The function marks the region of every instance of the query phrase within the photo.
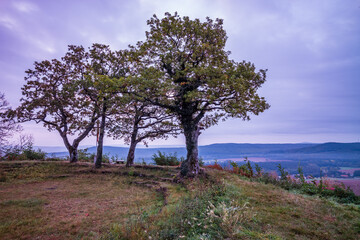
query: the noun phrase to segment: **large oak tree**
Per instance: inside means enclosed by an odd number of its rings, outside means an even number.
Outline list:
[[[198,19],[192,20],[187,17],[180,17],[177,13],[173,15],[166,13],[164,19],[159,19],[155,14],[148,22],[150,29],[146,34],[146,41],[138,43],[135,48],[138,52],[138,61],[142,63],[139,76],[134,76],[132,84],[137,84],[141,90],[133,93],[152,104],[163,108],[176,115],[186,139],[187,158],[182,166],[181,175],[186,176],[195,176],[199,174],[198,150],[198,138],[201,131],[230,117],[240,118],[244,120],[250,120],[250,114],[258,114],[270,107],[264,98],[259,96],[257,91],[266,80],[266,70],[257,70],[253,64],[245,61],[239,62],[229,59],[230,52],[225,50],[227,36],[221,19],[212,20],[208,17],[204,23]]]

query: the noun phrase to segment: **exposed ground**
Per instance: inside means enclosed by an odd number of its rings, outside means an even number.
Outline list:
[[[0,185],[0,239],[69,239],[86,237],[95,238],[107,231],[112,223],[125,221],[128,217],[154,205],[163,204],[163,194],[158,189],[171,187],[167,177],[172,177],[173,170],[161,171],[154,169],[150,170],[133,168],[125,171],[123,168],[106,166],[100,170],[95,170],[88,164],[50,163],[32,162],[10,163],[0,162],[0,170],[2,174],[2,181]]]
[[[231,239],[360,239],[360,207],[353,205],[343,205],[326,200],[290,193],[277,187],[248,181],[228,173],[207,169],[207,178],[176,183],[172,181],[178,170],[173,167],[154,167],[138,166],[128,169],[121,166],[106,166],[95,171],[90,164],[71,164],[63,162],[31,162],[0,162],[0,239],[149,239],[149,235],[156,239],[221,239],[221,237]],[[223,185],[222,190],[213,190],[205,195],[208,188],[218,184]],[[199,209],[205,203],[203,214]],[[185,220],[195,226],[186,226]],[[191,213],[197,213],[202,216],[192,216]],[[203,193],[199,198],[199,193]]]

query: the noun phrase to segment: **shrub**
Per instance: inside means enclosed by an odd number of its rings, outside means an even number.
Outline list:
[[[35,150],[33,147],[33,143],[34,139],[31,135],[21,135],[19,141],[19,143],[14,145],[8,146],[4,149],[4,153],[2,157],[0,157],[1,160],[41,160],[45,159],[46,155],[47,154],[40,149]]]
[[[281,165],[282,164],[278,164],[278,166],[277,166],[280,173],[280,178],[282,181],[286,181],[287,180],[288,172],[286,171],[285,170]]]
[[[299,174],[297,175],[297,179],[291,178],[286,170],[279,164],[278,166],[281,176],[279,180],[277,177],[272,176],[268,173],[262,174],[264,175],[260,178],[257,180],[265,183],[270,183],[281,187],[287,190],[292,190],[296,189],[302,193],[310,195],[317,195],[321,197],[331,198],[341,203],[349,203],[360,204],[360,196],[356,196],[353,191],[349,188],[345,188],[345,185],[340,186],[335,182],[333,182],[326,178],[322,178],[318,181],[315,179],[313,179],[309,182],[305,181],[305,178],[301,167],[299,165],[298,170]]]
[[[32,146],[28,146],[24,149],[18,146],[12,146],[14,147],[9,147],[6,151],[3,158],[1,159],[8,160],[41,160],[45,159],[46,155],[47,154],[40,149],[34,150]]]
[[[301,182],[303,184],[305,184],[305,179],[302,167],[301,168],[300,163],[298,167],[298,172],[299,174],[297,176],[298,180],[299,178]]]
[[[257,177],[261,177],[262,175],[262,170],[264,169],[257,164],[255,164],[256,176]]]
[[[173,154],[169,153],[168,155],[165,153],[161,153],[163,152],[158,151],[158,156],[156,153],[152,156],[152,160],[154,161],[156,165],[167,166],[176,166],[180,164],[180,162],[177,157],[177,154],[175,153]]]
[[[78,158],[80,162],[94,162],[94,161],[96,154],[94,153],[90,153],[88,152],[88,148],[84,148],[86,149],[79,149],[78,152]],[[108,163],[110,162],[110,158],[108,154],[103,154],[102,157],[102,162],[104,163]]]
[[[46,155],[47,154],[40,149],[36,150],[35,150],[31,147],[32,148],[25,149],[23,152],[24,156],[25,154],[26,159],[31,160],[41,160],[45,159]]]
[[[232,161],[230,161],[230,165],[231,165],[233,169],[232,170],[233,173],[240,174],[241,176],[245,176],[249,178],[253,178],[254,176],[254,172],[250,162],[246,156],[244,160],[245,162],[245,163],[241,165],[239,163]],[[260,167],[256,164],[258,174],[257,175],[261,174],[261,167]]]
[[[3,157],[2,156],[2,160],[25,160],[21,154],[22,154],[22,150],[18,147],[16,146],[12,146],[14,147],[8,147],[5,151],[5,153]]]
[[[215,160],[215,163],[211,165],[208,165],[205,167],[218,170],[223,170],[222,166],[218,164],[217,160]]]
[[[78,157],[79,161],[92,162],[93,162],[95,157],[95,153],[90,153],[88,152],[88,148],[84,148],[86,149],[79,149],[78,152]]]

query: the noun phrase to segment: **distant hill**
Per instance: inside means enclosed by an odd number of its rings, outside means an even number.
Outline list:
[[[279,153],[302,153],[306,154],[319,153],[357,153],[355,152],[360,153],[360,143],[342,143],[328,142],[330,143],[319,144],[311,146],[303,147],[294,149],[290,149],[278,151],[275,152]]]
[[[300,158],[309,158],[309,156],[322,156],[325,154],[329,154],[338,156],[344,154],[348,155],[350,154],[356,156],[360,154],[360,143],[333,143],[315,144],[311,143],[291,144],[247,144],[225,143],[223,144],[213,144],[199,147],[199,155],[206,160],[229,158],[252,157],[269,157],[282,159],[287,158],[297,160]],[[135,155],[137,160],[145,159],[146,160],[150,160],[153,154],[157,153],[159,151],[167,153],[177,153],[177,157],[186,156],[186,151],[185,147],[176,147],[172,148],[137,148]],[[120,158],[126,158],[129,149],[125,147],[118,147],[104,146],[103,152],[111,156],[117,156]],[[59,156],[67,156],[67,152],[55,152],[54,155]],[[95,153],[97,148],[91,147],[87,149],[89,153]]]
[[[309,175],[319,176],[321,168],[336,169],[341,167],[356,168],[360,168],[360,143],[330,143],[316,144],[312,143],[290,144],[248,144],[226,143],[222,144],[213,144],[199,147],[199,156],[203,158],[205,164],[211,164],[214,160],[235,159],[241,159],[246,157],[253,158],[263,158],[267,161],[257,163],[267,171],[277,171],[277,166],[280,160],[282,166],[286,168],[291,174],[296,174],[300,163],[305,173]],[[178,157],[186,157],[186,151],[185,147],[163,147],[159,148],[137,148],[135,154],[135,162],[140,162],[144,161],[148,163],[152,163],[152,156],[159,151],[172,154],[176,153]],[[108,155],[116,157],[125,160],[128,152],[128,147],[117,147],[105,146],[103,152]],[[61,157],[67,157],[68,153],[64,151],[52,153],[56,156]],[[89,153],[95,153],[97,148],[91,147],[87,149]],[[225,166],[229,165],[229,161],[221,162]]]
[[[250,156],[263,156],[269,153],[294,149],[309,147],[316,146],[316,144],[247,144],[227,143],[222,144],[213,144],[205,146],[199,146],[199,154],[206,159],[223,158],[234,158]]]

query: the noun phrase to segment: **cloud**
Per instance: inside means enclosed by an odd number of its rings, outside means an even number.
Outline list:
[[[33,3],[28,2],[24,1],[13,1],[13,7],[18,11],[25,13],[29,13],[34,12],[38,10],[38,7]]]
[[[13,30],[17,28],[18,26],[18,24],[16,20],[10,16],[8,15],[4,15],[0,16],[0,24],[9,29],[9,30]]]
[[[97,1],[93,0],[65,1],[4,1],[0,4],[0,71],[6,73],[1,76],[0,83],[8,91],[7,96],[13,100],[19,93],[19,87],[23,82],[24,70],[30,67],[33,61],[61,57],[65,52],[68,44],[78,44],[87,47],[96,42],[108,44],[114,49],[122,49],[145,38],[145,32],[148,28],[146,21],[155,13],[159,18],[163,17],[165,12],[177,12],[182,16],[204,20],[206,16],[224,19],[224,27],[228,35],[227,49],[233,53],[229,56],[236,61],[247,60],[253,62],[257,68],[269,68],[267,81],[260,90],[261,96],[265,96],[273,107],[248,122],[230,120],[207,130],[200,136],[205,143],[234,141],[241,136],[241,141],[263,142],[268,141],[314,141],[311,139],[335,141],[352,141],[360,135],[359,125],[360,119],[360,84],[358,76],[360,75],[360,10],[358,1],[349,1],[345,4],[341,0],[297,1],[279,0],[271,1],[198,0],[171,1],[155,0],[119,1],[113,0]],[[170,140],[177,144],[182,140]],[[45,133],[38,136],[43,139]]]

